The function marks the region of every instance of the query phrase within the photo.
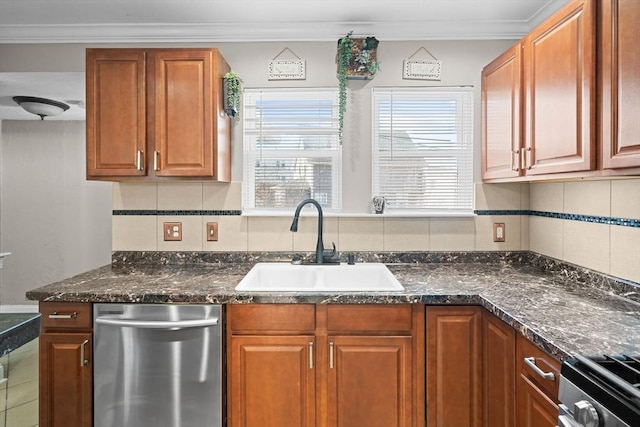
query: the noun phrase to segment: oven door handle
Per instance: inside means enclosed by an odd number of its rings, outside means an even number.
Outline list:
[[[214,326],[219,324],[219,318],[211,318],[190,320],[174,321],[152,321],[118,318],[107,316],[96,317],[95,322],[103,325],[121,327],[128,327],[148,329],[173,330],[191,328]]]
[[[536,374],[547,380],[549,380],[554,381],[555,377],[554,373],[550,372],[545,372],[538,367],[535,363],[535,357],[525,357],[524,359],[524,363],[533,369]]]

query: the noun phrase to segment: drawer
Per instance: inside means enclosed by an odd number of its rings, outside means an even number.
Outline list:
[[[336,332],[351,332],[355,333],[366,332],[380,334],[389,334],[410,333],[412,329],[412,310],[411,305],[329,305],[327,308],[327,329],[329,333]]]
[[[532,383],[544,393],[551,400],[556,403],[558,402],[558,390],[561,364],[560,362],[519,334],[518,339],[516,343],[517,371],[520,376],[525,378]],[[529,359],[542,372],[538,372],[524,361],[525,358]],[[544,378],[542,373],[552,373],[554,378]]]
[[[269,333],[281,333],[286,332],[315,334],[315,306],[311,304],[249,304],[245,305],[231,304],[227,306],[227,321],[229,322],[231,333],[250,333],[254,332]]]
[[[92,303],[44,302],[40,302],[39,309],[42,315],[41,322],[43,330],[48,329],[92,329]]]

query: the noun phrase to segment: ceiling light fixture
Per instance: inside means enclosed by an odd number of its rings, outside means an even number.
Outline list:
[[[62,102],[57,101],[44,98],[25,96],[16,96],[12,99],[27,112],[40,116],[43,121],[45,117],[58,115],[69,109],[69,105]]]

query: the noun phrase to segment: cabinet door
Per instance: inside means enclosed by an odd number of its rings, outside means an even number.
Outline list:
[[[427,321],[426,325],[427,337],[426,363],[427,367],[427,425],[445,427],[469,427],[480,426],[482,422],[481,413],[481,307],[427,307]]]
[[[214,122],[217,118],[214,114],[214,84],[213,80],[214,70],[214,52],[210,50],[169,50],[153,52],[155,95],[153,99],[155,113],[153,130],[155,143],[154,166],[156,176],[214,176]]]
[[[525,39],[524,47],[525,81],[525,139],[524,166],[530,175],[593,170],[595,166],[595,10],[596,1],[588,0],[572,0],[569,4],[530,33]]]
[[[517,387],[517,427],[556,427],[558,418],[558,406],[553,402],[526,377],[521,375]]]
[[[640,2],[636,0],[603,0],[601,12],[601,80],[600,89],[602,164],[603,169],[636,167],[640,167],[640,120],[638,120],[638,107],[640,103],[640,45],[637,41],[637,30],[640,26]]]
[[[520,175],[521,119],[521,83],[521,45],[519,42],[484,68],[482,74],[482,169],[483,179],[516,177]]]
[[[412,427],[412,356],[411,337],[400,337],[382,336],[378,337],[362,336],[329,336],[328,398],[328,425],[332,427]]]
[[[230,427],[272,427],[293,426],[310,427],[315,425],[315,366],[313,346],[315,342],[313,336],[233,336],[231,340],[231,350],[228,362],[230,379],[229,401],[230,411]]]
[[[145,52],[140,50],[126,49],[87,49],[86,58],[86,134],[87,178],[122,177],[146,176],[145,158],[146,136],[146,111]]]
[[[515,425],[515,330],[490,313],[486,311],[483,314],[483,373],[484,379],[483,386],[484,402],[483,413],[485,426],[498,427],[510,427]]]
[[[41,427],[60,427],[65,426],[90,427],[92,423],[92,360],[91,347],[92,337],[90,333],[43,333],[40,337],[40,361],[39,370],[40,384],[40,393],[39,406]]]

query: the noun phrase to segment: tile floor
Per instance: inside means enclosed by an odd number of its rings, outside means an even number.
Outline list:
[[[0,384],[0,427],[38,427],[38,348],[39,340],[36,339],[0,358],[0,362],[4,368],[4,376],[9,379]]]

